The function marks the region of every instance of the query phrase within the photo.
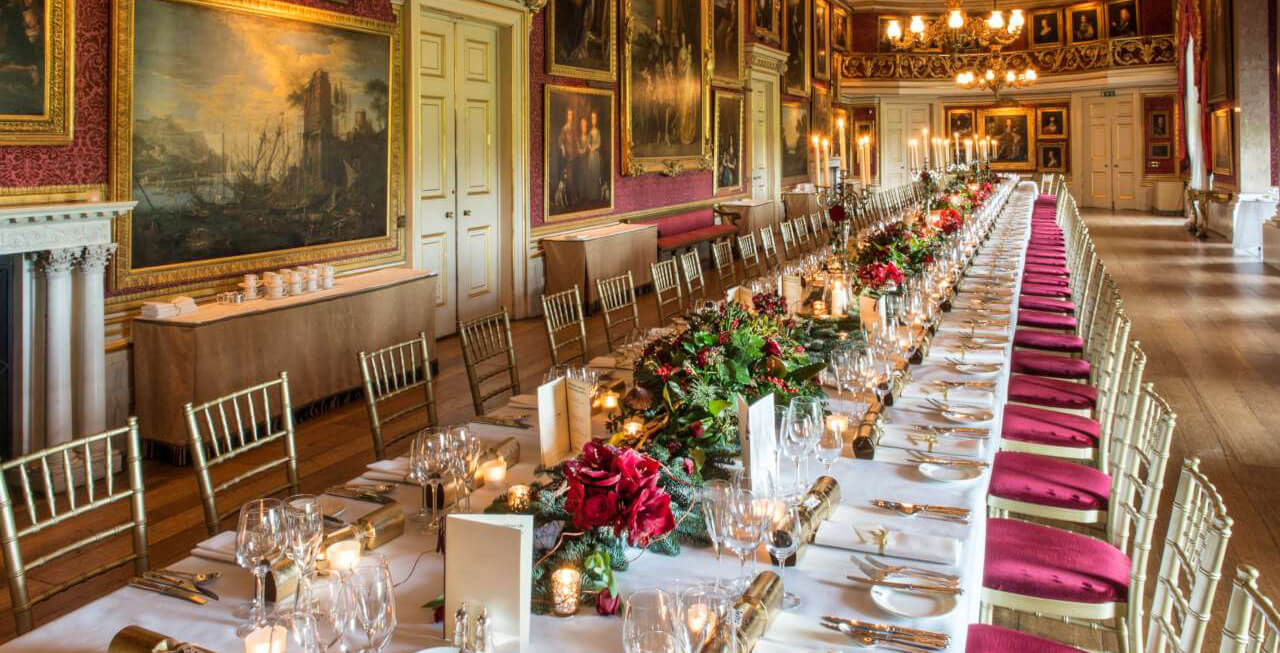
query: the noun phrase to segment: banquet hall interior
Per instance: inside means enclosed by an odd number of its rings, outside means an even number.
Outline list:
[[[1280,0],[0,0],[0,566],[0,652],[740,653],[879,651],[998,653],[1255,653],[1279,651],[1280,499],[1280,110]]]

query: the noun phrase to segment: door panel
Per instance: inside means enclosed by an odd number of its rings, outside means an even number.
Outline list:
[[[467,320],[498,310],[500,298],[497,258],[499,250],[499,173],[497,167],[499,136],[496,132],[498,93],[497,85],[498,33],[496,27],[463,22],[456,25],[460,45],[457,76],[457,106],[461,107],[458,119],[458,162],[461,191],[457,197],[459,212],[457,229],[465,236],[458,241],[457,259],[459,263],[457,285],[459,292],[458,319]]]
[[[1087,105],[1088,137],[1088,167],[1087,171],[1089,182],[1088,205],[1098,207],[1111,208],[1113,203],[1112,194],[1110,164],[1111,157],[1110,148],[1111,129],[1109,122],[1107,102],[1102,99],[1089,100]]]
[[[1112,102],[1113,117],[1112,152],[1111,163],[1113,191],[1113,201],[1116,209],[1137,209],[1138,171],[1136,145],[1138,138],[1132,100],[1125,98],[1118,98]]]
[[[454,68],[455,26],[450,20],[428,13],[423,18],[418,39],[420,50],[417,73],[419,77],[418,118],[417,142],[415,146],[417,172],[414,182],[414,239],[417,245],[413,263],[415,267],[438,273],[435,319],[436,335],[442,336],[455,331],[457,314],[455,277],[453,269],[457,207],[455,186],[456,176]]]
[[[754,80],[751,95],[751,127],[750,132],[751,142],[752,197],[756,200],[770,199],[770,162],[768,142],[768,130],[770,125],[768,103],[768,94],[766,90],[759,87],[760,83]]]
[[[907,132],[906,119],[906,108],[901,106],[882,106],[881,110],[882,120],[879,147],[881,177],[880,182],[883,187],[893,187],[906,182],[906,163],[903,154]]]

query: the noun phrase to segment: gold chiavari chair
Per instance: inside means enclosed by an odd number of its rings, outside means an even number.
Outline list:
[[[1219,653],[1274,653],[1280,650],[1280,615],[1271,599],[1264,595],[1258,585],[1259,572],[1251,566],[1243,565],[1237,568],[1222,637],[1220,643]]]
[[[810,248],[811,243],[806,216],[802,215],[792,221],[793,229],[798,250],[803,251]]]
[[[732,286],[737,284],[738,277],[733,257],[733,251],[732,242],[726,238],[712,244],[713,261],[715,266],[719,285],[722,292]]]
[[[651,269],[659,318],[660,323],[665,323],[669,318],[678,314],[683,310],[684,302],[676,259],[672,258],[651,265]]]
[[[640,330],[640,321],[632,272],[628,271],[624,274],[609,278],[596,280],[597,290],[601,303],[602,314],[608,348],[611,352],[627,340],[630,330]],[[626,323],[630,325],[626,330],[621,330]],[[622,317],[615,317],[620,312]],[[615,340],[615,330],[618,336]]]
[[[819,235],[825,232],[827,225],[825,215],[825,210],[812,213],[809,216],[810,228],[815,240],[819,237]]]
[[[775,266],[779,265],[781,261],[773,229],[771,225],[766,225],[760,229],[760,244],[764,264],[768,266]]]
[[[437,424],[438,415],[426,333],[422,331],[417,338],[369,352],[359,352],[358,359],[361,368],[376,460],[386,459],[386,447],[416,432],[416,428],[408,428],[388,439],[383,432],[385,426],[425,411],[427,427]],[[423,400],[403,407],[390,406],[393,402],[400,403],[399,397],[408,397],[410,392],[422,391]],[[384,415],[382,407],[389,411]]]
[[[789,260],[795,257],[798,252],[795,233],[792,224],[786,221],[779,222],[779,232],[781,236],[783,256]]]
[[[738,237],[738,246],[743,269],[743,277],[748,280],[763,273],[763,267],[760,255],[754,234],[749,233]]]
[[[571,289],[548,295],[543,294],[542,301],[545,322],[553,365],[562,365],[576,361],[583,365],[588,361],[587,348],[586,329],[579,289],[576,283]],[[572,346],[574,352],[562,357],[561,350]],[[560,334],[567,331],[568,335],[562,338]]]
[[[149,569],[149,560],[140,443],[136,418],[131,417],[126,426],[53,446],[0,464],[0,533],[4,541],[4,560],[17,634],[27,633],[33,626],[32,607],[74,586],[131,563],[139,576]],[[27,580],[30,571],[98,544],[132,530],[132,552],[65,580],[59,580],[33,597],[28,589]],[[22,540],[82,517],[87,522],[79,532],[92,531],[89,535],[68,543],[58,542],[58,548],[28,561],[23,556]],[[125,438],[127,487],[118,487],[113,473],[116,454],[112,440]],[[130,519],[114,525],[105,524],[103,515],[112,505],[127,499],[131,503]],[[27,525],[19,527],[14,502],[9,489],[9,481],[21,488]],[[102,465],[95,470],[95,455]],[[37,493],[44,495],[37,506]],[[92,522],[85,516],[95,513]],[[60,483],[64,492],[56,491]]]
[[[202,497],[207,534],[217,535],[222,520],[236,512],[239,508],[218,512],[216,497],[261,475],[281,467],[285,469],[287,483],[258,495],[263,496],[286,492],[298,494],[297,454],[287,372],[282,372],[277,379],[259,384],[195,406],[188,402],[184,407],[192,451],[195,461],[197,483]],[[285,453],[215,485],[212,478],[215,469],[244,454],[282,440]],[[273,408],[272,391],[278,394]],[[279,417],[273,416],[278,409]]]
[[[511,331],[509,316],[504,306],[500,311],[468,321],[459,321],[458,330],[474,408],[477,415],[484,415],[484,402],[509,391],[513,396],[521,393],[519,375]],[[491,380],[499,384],[486,391],[481,387]],[[496,361],[490,369],[480,369],[489,366],[490,361]],[[499,379],[505,373],[506,381]]]
[[[701,299],[705,299],[705,285],[700,258],[696,249],[692,249],[680,256],[680,264],[685,285],[686,295],[691,303],[696,295]]]

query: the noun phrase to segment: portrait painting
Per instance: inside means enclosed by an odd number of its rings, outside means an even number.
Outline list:
[[[783,102],[781,107],[782,175],[784,181],[789,183],[808,179],[810,151],[809,144],[809,108],[806,102]]]
[[[1213,112],[1211,116],[1211,126],[1212,172],[1216,175],[1234,177],[1234,163],[1233,112],[1227,107]]]
[[[1097,41],[1104,37],[1103,31],[1102,6],[1097,3],[1084,3],[1066,8],[1067,31],[1068,41],[1071,45]]]
[[[1066,164],[1067,146],[1066,142],[1053,142],[1051,143],[1040,143],[1038,146],[1038,166],[1040,171],[1045,172],[1066,172],[1067,168]]]
[[[898,16],[890,16],[882,15],[878,17],[877,26],[877,51],[883,53],[891,53],[896,50],[887,36],[889,23],[894,20],[898,21],[901,28],[905,34],[908,27],[908,19]]]
[[[713,164],[710,140],[710,92],[702,77],[709,46],[706,21],[709,11],[706,2],[682,0],[629,0],[626,4],[630,29],[624,49],[624,96],[622,173],[626,175],[637,175],[652,172],[674,175],[688,169],[711,169]]]
[[[1059,139],[1068,137],[1067,109],[1063,107],[1038,107],[1037,112],[1037,137],[1041,139]]]
[[[755,36],[774,43],[780,43],[782,31],[782,0],[745,0],[751,4],[751,19],[752,31]]]
[[[399,44],[397,24],[300,10],[288,4],[265,2],[247,5],[159,0],[120,0],[115,4],[121,33],[116,42],[133,44],[115,55],[112,193],[116,200],[139,200],[129,219],[116,221],[118,251],[117,287],[192,280],[349,255],[401,250],[394,228],[401,188]],[[157,34],[182,34],[178,39],[139,38]]]
[[[551,0],[547,8],[546,51],[548,74],[601,81],[616,81],[616,9],[618,0]]]
[[[787,94],[808,96],[810,87],[810,13],[809,9],[812,3],[807,0],[783,0],[784,41],[783,48],[787,54],[787,67],[783,76],[784,89]]]
[[[713,47],[714,57],[714,80],[718,83],[731,86],[740,86],[743,81],[743,52],[744,42],[741,3],[745,0],[712,0]]]
[[[830,80],[831,57],[830,42],[830,5],[828,0],[814,0],[813,19],[813,44],[814,78],[821,80]]]
[[[1203,0],[1204,4],[1202,14],[1204,23],[1203,32],[1205,39],[1204,61],[1207,68],[1207,100],[1209,104],[1231,101],[1234,97],[1234,51],[1232,11],[1233,0]]]
[[[830,93],[823,87],[815,86],[813,89],[811,107],[812,113],[810,126],[812,130],[819,135],[835,140],[836,136],[833,112]]]
[[[1031,48],[1047,48],[1060,46],[1063,41],[1062,27],[1061,23],[1062,15],[1060,9],[1051,9],[1047,10],[1034,10],[1030,12],[1030,19],[1029,30]]]
[[[831,17],[831,47],[838,52],[847,52],[851,50],[851,38],[852,34],[850,22],[851,20],[849,12],[846,8],[840,5],[833,5]]]
[[[614,95],[612,90],[547,85],[545,91],[544,119],[545,179],[544,183],[545,215],[549,221],[609,212],[613,209],[614,191],[613,163],[614,159]]]
[[[994,140],[994,149],[990,157],[993,168],[1005,170],[1029,169],[1035,167],[1035,162],[1032,158],[1035,152],[1034,118],[1035,110],[1029,107],[1014,107],[983,110],[981,116],[982,134]]]
[[[947,109],[946,113],[947,119],[947,137],[953,139],[957,136],[963,139],[971,137],[975,135],[975,110],[970,108],[960,108],[956,109]]]
[[[1109,38],[1126,38],[1138,36],[1138,10],[1136,0],[1115,0],[1107,4],[1107,22],[1108,28],[1107,32]]]
[[[1172,147],[1170,143],[1153,143],[1149,145],[1148,158],[1153,159],[1167,159],[1171,158],[1171,153]]]
[[[740,190],[743,182],[743,145],[744,97],[741,92],[717,90],[714,97],[715,149],[716,166],[715,171],[715,194],[733,193]]]
[[[1149,130],[1148,131],[1150,138],[1155,139],[1165,139],[1170,137],[1170,113],[1167,109],[1166,110],[1153,111],[1149,114],[1150,118]]]
[[[74,70],[74,0],[0,0],[0,145],[65,144],[72,138]]]

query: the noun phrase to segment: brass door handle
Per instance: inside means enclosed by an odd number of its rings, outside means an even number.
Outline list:
[[[471,215],[471,210],[464,210],[463,212],[463,216],[466,217],[472,216]]]
[[[444,215],[445,219],[453,219],[454,217],[454,212],[452,211],[446,211]]]

